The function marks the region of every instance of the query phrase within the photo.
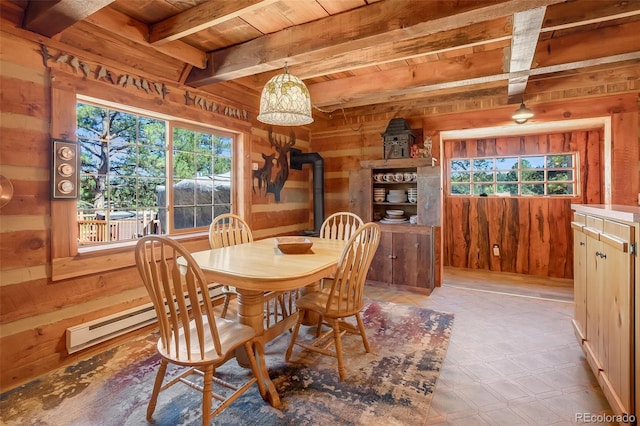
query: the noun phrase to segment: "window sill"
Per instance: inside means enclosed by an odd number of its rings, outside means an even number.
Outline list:
[[[102,253],[109,251],[118,251],[124,248],[135,247],[137,240],[131,240],[131,241],[102,244],[86,245],[78,245],[78,251],[79,255],[85,254]],[[172,239],[182,242],[190,240],[195,238],[208,237],[208,232],[203,231],[194,233],[170,235]]]
[[[52,259],[52,264],[51,281],[58,281],[135,266],[135,250],[136,241],[127,241],[129,242],[79,248],[78,255],[70,257]],[[196,251],[205,249],[209,247],[207,232],[200,232],[196,233],[183,234],[171,236],[175,239],[181,242],[190,251]]]

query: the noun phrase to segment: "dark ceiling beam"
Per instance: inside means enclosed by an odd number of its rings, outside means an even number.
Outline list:
[[[431,7],[426,7],[420,2],[406,2],[399,5],[397,0],[384,0],[367,6],[294,27],[247,42],[240,45],[212,52],[205,70],[193,70],[186,83],[194,87],[235,79],[283,68],[285,62],[291,65],[303,64],[312,57],[330,50],[335,53],[345,53],[376,44],[397,42],[453,29],[506,16],[533,8],[557,3],[564,0],[506,0],[496,1],[478,0],[438,3]]]
[[[304,80],[366,67],[374,66],[433,55],[438,55],[459,50],[470,49],[480,46],[510,41],[512,28],[510,17],[505,17],[494,20],[473,24],[463,28],[459,28],[430,35],[392,43],[375,44],[358,50],[344,53],[335,53],[328,49],[324,55],[310,55],[308,63],[287,67],[292,74]],[[281,71],[277,70],[248,77],[253,83],[247,86],[264,86],[269,79]]]
[[[410,86],[393,88],[392,90],[373,91],[369,93],[355,91],[347,94],[346,87],[356,87],[369,81],[383,81],[377,79],[388,78],[400,78],[400,74],[395,75],[388,72],[380,72],[380,75],[374,74],[362,77],[354,77],[341,80],[335,80],[309,86],[312,102],[315,107],[326,112],[330,112],[340,109],[359,107],[398,100],[409,95],[413,96],[450,89],[471,88],[481,85],[504,82],[521,76],[517,73],[498,73],[466,78],[458,76],[455,80],[432,83],[424,82]],[[581,69],[595,68],[610,64],[640,62],[640,51],[617,55],[589,59],[537,68],[530,71],[531,76],[543,77],[570,71],[574,73]],[[331,93],[341,93],[343,97],[331,103]]]
[[[176,40],[230,20],[239,17],[243,14],[256,11],[280,0],[237,0],[231,1],[209,0],[208,2],[202,3],[183,12],[151,25],[149,37],[149,42],[153,44],[161,44],[170,41]]]
[[[206,53],[182,41],[177,40],[157,45],[151,44],[147,41],[149,29],[146,24],[130,17],[123,13],[111,8],[103,8],[85,19],[86,21],[98,27],[117,34],[122,37],[139,44],[145,48],[150,48],[195,67],[202,68],[206,68]]]
[[[548,8],[543,23],[542,32],[548,32],[571,28],[586,25],[595,24],[612,20],[631,17],[640,14],[640,1],[600,0],[595,1],[583,2],[573,1],[557,4],[552,7]]]
[[[51,38],[77,22],[83,20],[95,12],[111,4],[115,0],[41,0],[39,1],[29,1],[26,7],[22,27],[28,30]]]

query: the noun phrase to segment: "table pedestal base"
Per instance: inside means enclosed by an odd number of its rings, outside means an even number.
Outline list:
[[[254,346],[254,352],[258,368],[258,375],[257,380],[261,382],[266,392],[262,397],[266,401],[275,408],[280,407],[280,400],[274,385],[269,376],[265,361],[264,348],[264,328],[263,324],[264,318],[263,308],[264,300],[264,292],[259,292],[237,288],[238,296],[238,319],[240,323],[251,326],[256,332],[256,336]],[[247,356],[244,350],[237,350],[236,357],[239,364],[244,367],[249,365]]]

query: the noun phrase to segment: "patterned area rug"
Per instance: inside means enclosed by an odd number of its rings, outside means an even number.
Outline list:
[[[432,395],[447,348],[454,315],[405,305],[370,301],[364,308],[363,317],[371,347],[371,353],[366,353],[358,335],[343,335],[343,347],[346,370],[345,382],[338,381],[337,360],[295,347],[290,363],[283,361],[291,333],[285,333],[266,346],[266,362],[281,399],[281,409],[274,409],[261,399],[256,385],[214,419],[212,423],[222,425],[413,425],[425,423]],[[155,351],[157,335],[133,341],[8,392],[0,395],[1,423],[7,425],[35,424],[56,426],[61,425],[145,425],[146,407],[159,361]],[[160,395],[154,418],[154,425],[185,425],[200,424],[200,394],[185,386],[177,385]],[[247,372],[232,361],[218,371],[231,381],[244,379]],[[302,327],[301,338],[311,338],[315,331],[314,327]]]

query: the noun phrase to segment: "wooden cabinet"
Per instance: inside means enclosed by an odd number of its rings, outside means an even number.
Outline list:
[[[586,239],[586,235],[583,231],[585,216],[576,214],[572,223],[572,227],[574,231],[574,296],[575,306],[573,324],[577,339],[581,344],[586,340],[587,308],[586,303],[587,299],[586,272],[586,258],[587,254]]]
[[[587,211],[576,211],[572,225],[574,232],[574,289],[575,301],[574,330],[589,364],[613,410],[617,414],[635,414],[637,405],[636,398],[638,378],[635,371],[638,340],[635,334],[638,326],[635,311],[638,305],[637,246],[639,222],[621,220],[618,215],[611,216],[609,211],[600,212],[592,207],[576,205],[575,209]],[[637,216],[622,216],[623,219],[640,219],[640,208]]]
[[[401,289],[421,293],[430,294],[434,287],[433,249],[431,227],[413,227],[410,232],[382,232],[381,241],[369,271],[367,278],[371,283],[381,285],[388,284]]]
[[[389,159],[376,161],[362,161],[360,170],[351,170],[349,184],[350,197],[349,201],[350,211],[360,216],[365,222],[374,221],[380,224],[382,232],[381,241],[367,278],[370,284],[386,285],[429,295],[436,284],[437,270],[440,266],[435,262],[438,244],[436,238],[436,230],[440,226],[441,208],[441,189],[440,168],[432,166],[431,159]],[[406,191],[415,187],[416,193],[416,200],[389,201],[387,196],[384,201],[375,199],[374,193],[382,188],[388,195],[391,190]],[[384,219],[388,210],[402,210],[406,219],[415,214],[417,218],[416,223],[389,223]],[[390,181],[375,181],[373,176],[386,174],[415,175],[415,179],[402,179]]]
[[[431,159],[389,159],[387,160],[362,161],[360,170],[350,170],[349,181],[350,198],[349,203],[350,211],[359,215],[364,221],[378,221],[384,218],[386,210],[393,209],[405,210],[405,216],[417,215],[417,226],[440,226],[441,208],[441,187],[440,168],[432,166]],[[410,187],[417,190],[417,202],[391,202],[387,200],[378,202],[374,200],[374,189],[384,188],[386,195],[392,190],[408,191]],[[374,174],[416,173],[415,181],[404,181],[396,182],[374,181]]]

